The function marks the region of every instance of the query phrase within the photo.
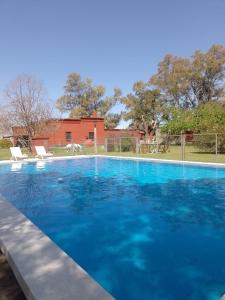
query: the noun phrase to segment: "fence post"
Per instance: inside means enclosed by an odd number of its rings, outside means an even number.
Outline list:
[[[183,160],[183,141],[182,132],[180,136],[181,148],[181,160]]]
[[[119,139],[119,150],[121,154],[121,136]]]
[[[96,155],[97,153],[97,132],[96,123],[94,123],[94,151]]]
[[[106,154],[108,151],[108,140],[109,139],[105,138],[105,148]]]
[[[217,161],[218,147],[218,134],[215,134],[215,149],[216,159],[216,163]]]
[[[181,147],[182,161],[186,160],[185,159],[185,136],[182,132],[181,137]]]
[[[138,142],[138,138],[136,138],[136,156],[138,156],[139,152],[139,148],[138,145],[139,147]]]

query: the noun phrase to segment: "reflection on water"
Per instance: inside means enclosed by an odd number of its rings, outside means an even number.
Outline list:
[[[36,168],[39,169],[45,169],[46,164],[45,161],[41,160],[39,161],[37,161],[36,164]]]
[[[11,171],[14,172],[20,171],[22,168],[22,162],[13,162],[11,165]]]
[[[45,162],[39,167],[35,164],[25,164],[20,172],[11,172],[8,166],[0,167],[0,192],[12,202],[94,277],[101,284],[119,300],[180,299],[211,300],[218,299],[225,291],[225,169],[220,169],[126,161],[107,159],[82,159],[74,161],[60,161],[52,163]]]

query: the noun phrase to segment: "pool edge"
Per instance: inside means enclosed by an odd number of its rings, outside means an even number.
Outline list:
[[[0,166],[1,164],[20,163],[30,163],[40,161],[45,161],[50,162],[48,161],[68,160],[79,159],[90,158],[99,157],[117,159],[132,160],[136,160],[152,162],[156,162],[173,164],[192,165],[206,166],[217,167],[225,167],[225,163],[208,162],[192,161],[173,160],[156,158],[133,157],[125,156],[118,156],[99,154],[92,154],[90,155],[69,156],[57,156],[49,158],[43,159],[31,158],[18,161],[6,160],[1,160],[0,162]]]
[[[117,159],[132,160],[136,160],[152,162],[156,162],[173,164],[186,165],[195,165],[206,166],[225,167],[225,163],[218,163],[208,162],[190,161],[172,160],[166,159],[150,158],[138,157],[120,156],[106,155],[102,155],[98,154],[100,155],[92,155],[92,157],[97,157],[110,158]]]
[[[84,270],[29,220],[4,198],[0,196],[0,247],[2,251],[7,258],[10,266],[20,286],[28,300],[68,300],[72,299],[87,300],[113,300],[114,298],[102,287]]]

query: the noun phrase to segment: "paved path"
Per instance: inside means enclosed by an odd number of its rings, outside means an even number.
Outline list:
[[[10,268],[4,255],[0,252],[0,300],[26,300],[26,299],[19,286]]]

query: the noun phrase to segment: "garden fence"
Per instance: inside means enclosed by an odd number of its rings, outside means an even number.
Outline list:
[[[48,151],[52,151],[55,156],[74,155],[102,154],[118,156],[127,156],[160,159],[178,160],[185,161],[215,162],[220,163],[225,163],[225,134],[206,133],[204,134],[182,134],[178,135],[162,134],[157,138],[155,142],[151,141],[146,142],[136,137],[127,136],[119,137],[112,137],[106,138],[104,144],[100,144],[93,141],[89,144],[83,142],[81,149],[74,148],[70,149],[66,149],[66,145],[62,143],[51,147],[47,147]],[[10,153],[9,149],[0,146],[0,159],[10,159]],[[22,150],[26,152],[26,149]]]
[[[171,159],[186,161],[218,162],[225,162],[225,134],[205,133],[207,134],[181,134],[179,135],[163,134],[159,137],[157,141],[145,142],[137,138],[131,137],[126,137],[106,138],[104,150],[107,154],[116,155],[123,155],[154,158]]]

